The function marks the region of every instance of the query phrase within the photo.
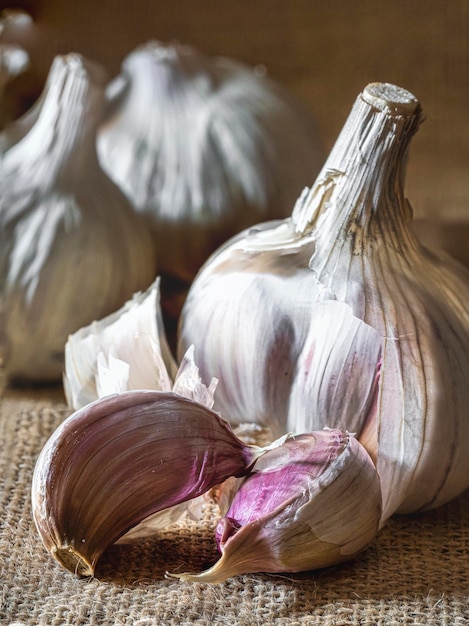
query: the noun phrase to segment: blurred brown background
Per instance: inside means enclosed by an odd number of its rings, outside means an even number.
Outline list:
[[[469,0],[200,0],[84,0],[77,2],[62,0],[0,1],[0,8],[19,7],[29,10],[35,21],[34,31],[22,42],[31,54],[31,69],[11,86],[21,97],[20,106],[24,108],[32,102],[41,88],[53,57],[56,53],[79,52],[107,66],[111,76],[117,73],[122,59],[135,46],[153,38],[163,41],[177,40],[194,45],[209,54],[232,56],[250,65],[263,64],[271,76],[290,88],[314,113],[327,148],[332,145],[356,96],[369,81],[393,82],[409,90],[420,99],[427,117],[413,144],[408,172],[407,194],[418,215],[446,212],[455,215],[469,215]]]

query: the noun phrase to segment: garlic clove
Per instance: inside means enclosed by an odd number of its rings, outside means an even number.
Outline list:
[[[143,389],[170,391],[177,368],[166,339],[160,306],[160,281],[158,277],[146,291],[137,293],[118,310],[104,318],[78,330],[69,337],[65,347],[65,363],[64,388],[68,404],[76,410],[104,395],[130,390]]]
[[[293,201],[306,182],[318,171],[322,160],[322,148],[315,125],[309,116],[284,89],[265,76],[232,60],[207,56],[190,46],[150,41],[131,52],[123,62],[121,74],[108,88],[108,113],[99,133],[98,152],[103,167],[128,196],[137,211],[147,213],[155,227],[159,272],[187,284],[210,253],[231,235],[261,219],[286,217]]]
[[[366,429],[372,430],[370,436],[374,436],[374,445],[368,440],[367,450],[376,459],[376,406],[378,399],[382,344],[382,338],[376,330],[353,315],[349,305],[333,300],[318,302],[311,314],[310,327],[305,337],[303,347],[297,358],[295,378],[290,390],[287,425],[287,432],[305,432],[321,428],[327,415],[327,426],[331,428],[348,428],[353,432],[359,432],[361,441]]]
[[[420,103],[412,94],[396,86],[381,83],[369,85],[358,97],[338,139],[314,185],[303,192],[294,207],[291,218],[245,231],[216,252],[201,270],[190,289],[181,317],[179,351],[194,343],[202,377],[217,376],[219,380],[214,408],[235,424],[242,420],[248,406],[252,420],[271,428],[273,433],[307,431],[330,425],[355,431],[377,463],[383,499],[383,521],[395,512],[403,513],[428,509],[453,499],[469,486],[469,457],[465,452],[469,439],[469,323],[469,273],[445,254],[423,248],[412,230],[412,210],[404,194],[404,171],[410,142],[423,119]],[[330,319],[319,311],[328,304]],[[355,375],[359,386],[352,387]],[[351,366],[350,376],[343,374]]]
[[[196,582],[219,583],[234,575],[259,572],[281,573],[302,571],[330,566],[352,558],[373,540],[378,530],[381,500],[378,476],[370,457],[352,434],[332,429],[288,438],[283,444],[268,451],[256,461],[249,475],[238,488],[226,514],[218,523],[216,532],[221,555],[219,561],[209,569],[199,574],[169,574],[179,579]]]
[[[82,576],[93,575],[97,561],[106,548],[151,515],[199,496],[230,476],[242,476],[264,450],[254,446],[247,446],[235,436],[228,424],[206,406],[170,392],[130,391],[125,393],[100,399],[76,412],[63,422],[45,445],[36,463],[32,486],[32,502],[35,524],[45,547],[60,564],[70,571]]]
[[[0,315],[1,319],[0,354],[8,379],[47,382],[60,380],[64,363],[64,348],[68,335],[79,328],[116,310],[136,291],[147,288],[155,276],[155,254],[154,245],[146,225],[138,219],[125,197],[100,169],[96,152],[96,132],[102,110],[106,76],[101,67],[75,53],[54,58],[35,123],[28,132],[5,152],[1,161],[0,196]]]

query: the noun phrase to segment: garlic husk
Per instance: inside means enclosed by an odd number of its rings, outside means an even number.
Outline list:
[[[315,126],[310,117],[284,89],[271,80],[233,60],[207,56],[191,46],[150,41],[134,50],[123,62],[121,73],[108,88],[108,114],[99,133],[98,152],[103,167],[128,196],[137,210],[150,216],[155,228],[160,273],[187,283],[213,250],[233,234],[262,219],[285,217],[302,187],[318,171],[322,161],[322,149]]]
[[[68,404],[76,410],[103,396],[124,391],[142,389],[170,391],[177,367],[168,345],[165,333],[160,306],[160,279],[158,277],[146,291],[136,293],[118,310],[106,317],[78,330],[68,338],[65,348],[65,362],[64,389]]]
[[[423,248],[411,230],[412,209],[404,195],[404,171],[409,143],[422,121],[421,106],[415,97],[399,87],[381,83],[369,85],[359,97],[330,155],[312,188],[305,190],[296,203],[291,218],[251,229],[231,240],[209,259],[192,285],[182,315],[180,327],[180,350],[194,343],[202,378],[216,374],[219,379],[215,406],[230,421],[237,423],[249,405],[251,419],[271,427],[273,433],[313,431],[326,426],[354,431],[377,463],[383,498],[383,521],[394,512],[409,512],[431,508],[452,499],[469,486],[469,423],[466,418],[469,411],[469,273],[445,254]]]
[[[244,475],[257,457],[265,452],[260,448],[246,445],[236,437],[227,423],[205,405],[171,392],[145,391],[130,391],[95,401],[67,418],[52,435],[40,453],[34,472],[32,486],[32,504],[35,523],[44,546],[63,567],[80,576],[93,575],[98,560],[106,548],[148,517],[199,496],[228,477]]]
[[[64,364],[64,348],[68,335],[87,324],[116,310],[135,292],[147,288],[155,278],[156,272],[154,245],[145,223],[137,219],[127,199],[100,169],[96,152],[96,132],[102,110],[106,77],[101,67],[76,54],[55,57],[50,71],[35,123],[22,139],[8,149],[1,162],[0,227],[0,315],[1,321],[0,352],[7,378],[41,382],[61,380]]]
[[[170,574],[180,579],[197,582],[220,583],[232,576],[258,572],[278,573],[297,572],[325,567],[351,559],[371,543],[378,530],[381,500],[378,476],[372,460],[353,435],[337,430],[324,430],[317,432],[288,438],[283,444],[268,451],[256,461],[250,473],[237,490],[225,515],[218,523],[216,533],[221,556],[218,562],[208,570],[199,574]]]

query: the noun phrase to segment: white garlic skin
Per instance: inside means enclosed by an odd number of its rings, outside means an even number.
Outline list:
[[[156,273],[154,245],[146,225],[136,217],[127,199],[101,169],[97,159],[95,139],[103,102],[107,77],[100,67],[76,54],[56,57],[51,68],[35,122],[23,138],[8,149],[1,162],[0,197],[0,357],[8,379],[44,382],[60,380],[64,364],[64,348],[68,335],[84,325],[117,309],[136,291],[148,287]]]
[[[354,431],[377,463],[383,497],[383,520],[395,512],[408,512],[431,508],[452,499],[469,486],[469,312],[469,272],[445,255],[422,248],[411,230],[412,210],[403,193],[404,170],[408,145],[421,120],[418,101],[406,91],[393,86],[370,85],[356,101],[353,111],[315,184],[300,197],[290,219],[242,233],[210,258],[192,285],[182,315],[180,327],[180,350],[193,343],[202,375],[219,377],[215,408],[235,423],[248,418],[270,426],[274,433],[311,431],[327,426]]]
[[[65,346],[64,392],[69,406],[77,410],[105,395],[134,389],[171,390],[173,380],[177,371],[177,367],[169,347],[165,333],[160,305],[160,282],[159,276],[145,292],[138,292],[119,309],[103,319],[94,321],[89,325],[81,328],[70,335]]]
[[[152,41],[135,49],[124,61],[121,75],[108,87],[109,111],[98,137],[98,154],[103,167],[128,196],[137,210],[149,215],[154,225],[157,244],[159,271],[189,282],[211,252],[234,234],[259,221],[287,216],[294,200],[305,184],[318,172],[323,159],[323,151],[317,130],[310,117],[286,91],[269,79],[233,60],[206,56],[190,46]]]

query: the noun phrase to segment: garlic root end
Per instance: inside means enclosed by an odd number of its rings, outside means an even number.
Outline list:
[[[51,552],[52,556],[66,569],[72,573],[80,577],[94,576],[94,566],[72,546],[64,546],[62,547],[53,549]]]

